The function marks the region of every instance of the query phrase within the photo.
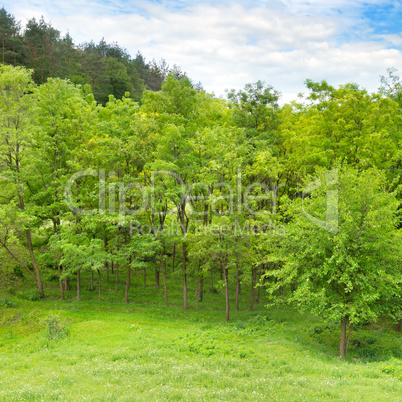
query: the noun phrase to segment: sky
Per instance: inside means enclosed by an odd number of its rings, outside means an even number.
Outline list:
[[[225,89],[242,89],[245,84],[262,80],[282,93],[282,102],[287,102],[296,98],[299,93],[306,92],[304,83],[307,78],[316,81],[326,80],[334,86],[354,82],[371,92],[376,91],[380,85],[380,75],[387,75],[387,68],[393,67],[402,71],[402,0],[329,0],[255,0],[218,0],[190,1],[172,0],[68,0],[29,0],[3,1],[3,7],[24,25],[29,18],[42,16],[63,34],[69,32],[76,44],[93,40],[98,43],[103,37],[106,42],[116,42],[133,56],[140,51],[147,61],[164,58],[170,66],[177,65],[195,82],[201,82],[206,90],[218,96],[225,96]]]

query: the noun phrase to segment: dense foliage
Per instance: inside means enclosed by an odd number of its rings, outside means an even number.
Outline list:
[[[242,286],[251,285],[250,310],[260,289],[267,289],[273,303],[290,302],[342,325],[340,354],[345,355],[348,343],[346,327],[374,321],[384,315],[401,322],[401,245],[399,210],[401,151],[401,83],[393,69],[377,94],[371,94],[354,83],[335,88],[324,82],[306,81],[308,95],[280,108],[278,91],[260,81],[228,94],[228,100],[219,99],[197,87],[177,69],[159,77],[141,76],[139,64],[150,74],[140,54],[133,60],[118,45],[88,44],[76,49],[70,37],[60,38],[58,32],[43,21],[30,20],[22,36],[16,20],[4,10],[0,11],[3,63],[0,67],[0,237],[2,274],[22,269],[34,280],[41,295],[45,296],[43,272],[57,272],[62,299],[71,279],[76,279],[78,300],[81,296],[81,273],[90,271],[92,289],[96,275],[100,300],[102,296],[101,278],[110,273],[126,277],[125,302],[129,302],[132,271],[143,271],[145,284],[148,271],[153,270],[157,288],[163,283],[166,306],[169,302],[166,277],[180,277],[183,282],[183,307],[188,308],[188,277],[197,278],[196,299],[203,300],[205,278],[212,278],[211,289],[223,288],[226,296],[226,321],[230,316],[229,291],[235,285],[237,310]],[[221,279],[213,284],[215,272]],[[14,66],[22,63],[34,69]]]
[[[187,77],[185,73],[177,65],[169,66],[163,58],[159,61],[153,60],[147,62],[139,50],[134,58],[123,48],[116,43],[106,43],[103,39],[97,44],[92,41],[78,45],[74,43],[73,39],[68,33],[64,36],[42,17],[40,20],[33,18],[27,21],[23,30],[20,23],[10,14],[3,7],[0,11],[0,63],[16,66],[23,66],[33,70],[33,79],[36,84],[42,84],[50,77],[57,77],[71,80],[74,84],[90,85],[96,100],[104,105],[111,93],[119,100],[128,92],[135,101],[140,101],[144,90],[158,91],[169,72],[179,79]],[[200,89],[201,83],[193,85]]]

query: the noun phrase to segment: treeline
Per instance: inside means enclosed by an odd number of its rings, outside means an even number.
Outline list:
[[[22,67],[3,65],[0,69],[0,224],[1,270],[5,275],[17,265],[31,277],[41,295],[45,297],[44,272],[58,273],[62,299],[72,277],[76,280],[78,300],[81,296],[81,275],[86,272],[98,280],[100,300],[102,296],[101,279],[113,272],[117,282],[125,277],[125,301],[129,302],[132,270],[143,271],[144,279],[151,271],[157,287],[164,286],[166,306],[169,302],[168,277],[181,278],[183,289],[183,308],[188,309],[188,276],[197,282],[197,300],[202,300],[207,280],[224,289],[227,321],[230,314],[229,294],[234,291],[238,310],[240,290],[250,287],[250,310],[260,289],[267,292],[272,303],[292,303],[341,324],[340,354],[345,355],[348,342],[347,328],[374,321],[386,314],[396,322],[401,319],[401,273],[400,188],[402,124],[401,83],[394,69],[382,81],[381,91],[371,94],[354,83],[336,88],[325,82],[307,81],[306,96],[282,107],[278,104],[279,92],[260,81],[229,92],[227,101],[194,89],[189,79],[168,74],[159,92],[144,91],[140,104],[130,97],[119,99],[111,96],[105,105],[97,103],[89,87],[77,86],[67,80],[49,78],[42,85],[35,85],[31,72]]]
[[[21,28],[21,23],[3,7],[0,11],[0,59],[1,63],[33,69],[33,79],[36,84],[43,84],[50,77],[57,77],[71,80],[73,84],[90,85],[96,100],[104,105],[111,93],[119,100],[127,93],[136,101],[140,101],[144,90],[159,91],[163,82],[169,73],[174,75],[179,79],[186,77],[186,73],[177,66],[170,67],[164,59],[147,61],[139,51],[134,58],[123,48],[116,43],[107,43],[102,39],[97,45],[93,41],[77,45],[69,34],[63,35],[42,17],[39,21],[33,18],[28,21],[24,29]],[[200,83],[194,87],[202,88]]]

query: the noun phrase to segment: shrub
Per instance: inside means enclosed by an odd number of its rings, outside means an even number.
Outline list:
[[[402,362],[399,360],[394,358],[392,359],[382,365],[381,370],[382,372],[393,376],[397,378],[402,380]]]
[[[210,288],[210,292],[214,294],[218,293],[218,291],[216,287],[214,285],[211,290]]]
[[[46,331],[45,335],[47,339],[51,340],[55,340],[55,341],[63,339],[69,336],[69,331],[68,326],[61,322],[59,318],[55,316],[56,317],[51,317],[46,320]]]
[[[237,321],[235,324],[236,329],[245,329],[247,326],[247,324],[241,321]]]
[[[233,339],[222,333],[224,332],[217,330],[213,330],[209,331],[193,333],[188,333],[176,339],[174,343],[180,346],[180,350],[184,350],[205,356],[220,355],[225,355],[236,356],[241,358],[245,358],[253,353],[252,349],[242,346],[233,344]]]
[[[78,301],[72,301],[62,307],[64,310],[77,311],[82,310],[82,307]]]
[[[0,300],[0,306],[8,308],[16,308],[17,306],[16,304],[11,301],[6,297],[4,299]]]
[[[15,295],[16,293],[15,288],[11,286],[7,288],[7,293],[11,295]]]
[[[42,299],[42,295],[36,290],[31,290],[27,291],[17,292],[17,297],[24,300],[34,301],[38,301]]]
[[[13,271],[13,275],[19,278],[23,278],[24,277],[24,273],[20,266],[19,265],[15,265],[17,266],[14,266]]]
[[[50,282],[59,282],[59,277],[58,273],[53,272],[48,274],[47,279]]]

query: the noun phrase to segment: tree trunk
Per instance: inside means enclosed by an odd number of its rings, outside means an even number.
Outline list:
[[[236,258],[236,310],[239,311],[239,304],[240,286],[240,277],[239,275],[238,262]]]
[[[80,274],[80,268],[77,272],[77,300],[81,300],[81,291]]]
[[[260,292],[261,286],[258,286],[257,290],[257,294],[255,302],[258,304],[259,302],[260,296]]]
[[[115,293],[119,292],[118,291],[118,287],[119,271],[119,265],[120,264],[116,263],[116,271],[115,286]]]
[[[160,287],[160,273],[158,268],[156,266],[155,268],[155,275],[156,289],[159,289]]]
[[[211,265],[211,293],[214,293],[214,289],[213,274],[213,269]]]
[[[186,246],[185,242],[182,243],[183,257],[182,267],[183,273],[183,305],[184,309],[188,309],[187,290],[187,283],[186,264]]]
[[[396,329],[397,332],[401,332],[401,327],[402,321],[401,319],[399,320],[398,321]]]
[[[131,269],[128,265],[127,270],[127,277],[125,291],[125,303],[128,303],[128,296],[129,290],[131,279]]]
[[[199,309],[199,303],[198,288],[198,284],[197,287],[195,291],[196,308],[197,312]]]
[[[340,349],[340,357],[344,357],[346,353],[346,334],[348,322],[348,318],[344,318],[341,322],[341,330]]]
[[[353,326],[353,324],[350,324],[349,326],[349,330],[346,342],[345,353],[346,354],[348,349],[350,338]]]
[[[20,260],[7,246],[5,242],[0,240],[0,245],[3,246],[10,256],[22,267],[26,270],[35,282],[36,284],[37,282],[36,272],[30,270],[29,267]]]
[[[70,278],[68,277],[66,277],[64,281],[64,289],[65,291],[69,291],[71,290],[70,283]]]
[[[168,306],[168,297],[166,281],[166,260],[164,259],[162,259],[161,267],[162,271],[162,277],[164,288],[165,305]]]
[[[106,271],[107,275],[107,283],[109,283],[109,265],[108,261],[105,261],[104,263],[104,267]],[[106,252],[107,248],[108,240],[106,234],[104,237],[104,246]]]
[[[220,280],[223,280],[223,273],[224,271],[223,266],[223,262],[221,258],[220,260]]]
[[[114,272],[114,263],[112,259],[111,264],[111,273],[113,276]]]
[[[225,268],[224,270],[225,282],[225,291],[226,309],[226,321],[229,321],[229,292],[228,275],[228,269]]]
[[[254,268],[252,270],[252,275],[251,292],[249,310],[252,311],[253,309],[254,302],[255,296],[255,292],[256,276],[257,270],[258,269]]]
[[[172,263],[172,272],[176,271],[175,270],[175,266],[176,252],[176,245],[174,242],[173,247]]]
[[[202,275],[201,274],[200,281],[199,297],[199,301],[201,302],[203,301],[203,297],[204,291],[203,293],[204,283],[204,279]]]
[[[91,291],[95,290],[94,289],[94,274],[92,269],[91,271]]]
[[[57,263],[58,267],[59,282],[61,295],[61,300],[65,300],[63,284],[63,280],[61,278],[61,267],[59,262]]]
[[[98,270],[98,287],[99,297],[99,301],[101,301],[101,273],[99,269]]]
[[[31,259],[32,264],[35,272],[37,287],[38,285],[38,290],[42,297],[45,297],[45,295],[42,281],[40,272],[36,260],[33,250],[32,239],[30,230],[26,230],[25,233],[27,239],[28,247]]]

